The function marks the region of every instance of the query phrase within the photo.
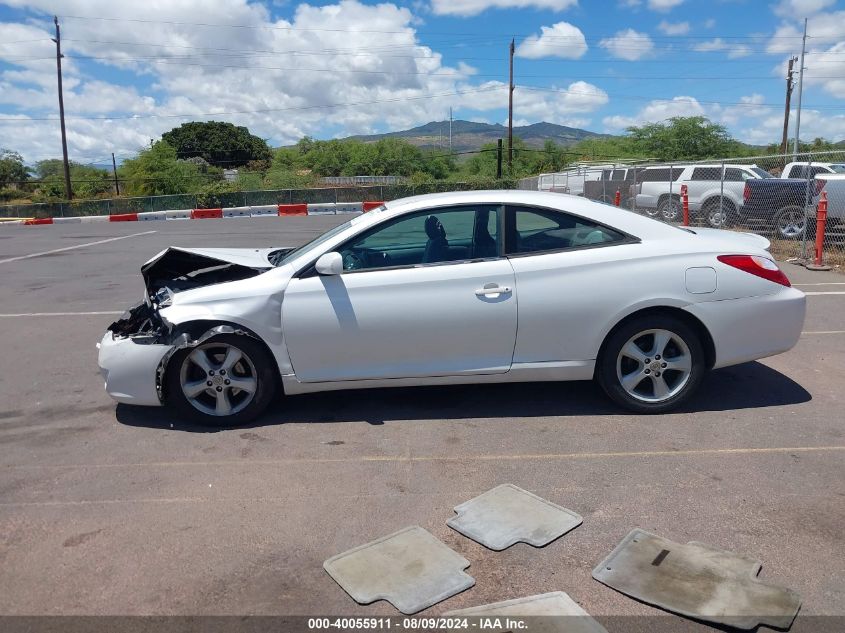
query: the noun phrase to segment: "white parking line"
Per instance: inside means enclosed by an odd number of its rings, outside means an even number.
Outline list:
[[[803,293],[808,296],[831,295],[845,295],[845,291],[817,291],[815,292],[812,291]]]
[[[38,317],[78,316],[107,315],[120,315],[124,313],[121,311],[90,311],[88,312],[59,312],[21,313],[0,314],[0,318]]]
[[[819,282],[815,283],[798,283],[792,285],[794,286],[817,286],[840,285],[845,285],[845,282]]]
[[[800,334],[804,335],[820,335],[841,334],[845,334],[845,330],[836,330],[832,331],[805,331]]]
[[[152,230],[118,237],[110,238],[88,243],[77,245],[41,252],[20,256],[0,260],[0,264],[12,262],[72,250],[106,243],[130,238],[138,236],[148,235],[157,232]]]

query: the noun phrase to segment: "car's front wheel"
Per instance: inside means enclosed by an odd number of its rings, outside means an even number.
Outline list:
[[[597,380],[609,397],[620,406],[638,413],[661,413],[677,407],[689,398],[701,383],[706,367],[706,360],[701,343],[695,331],[682,320],[669,315],[655,314],[635,318],[615,330],[605,343],[596,373]]]
[[[224,334],[209,339],[196,347],[179,350],[171,357],[165,376],[165,391],[167,402],[182,416],[203,424],[217,426],[236,426],[247,423],[262,413],[268,405],[276,389],[276,373],[273,366],[274,361],[261,343],[245,335]]]

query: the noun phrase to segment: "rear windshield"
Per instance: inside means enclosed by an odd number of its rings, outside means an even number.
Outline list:
[[[831,164],[830,166],[831,170],[835,173],[845,173],[845,164]]]
[[[775,178],[772,174],[765,170],[761,168],[757,167],[753,167],[749,169],[760,178]]]

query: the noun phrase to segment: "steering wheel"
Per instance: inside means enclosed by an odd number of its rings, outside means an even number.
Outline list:
[[[365,263],[362,257],[351,249],[342,253],[343,270],[357,270],[365,267]]]

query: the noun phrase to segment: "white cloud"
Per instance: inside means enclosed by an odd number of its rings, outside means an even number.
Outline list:
[[[553,88],[541,90],[532,90],[527,88],[517,87],[514,93],[514,111],[521,117],[537,121],[542,120],[572,127],[582,127],[588,124],[589,120],[582,116],[571,116],[592,112],[608,103],[609,98],[606,92],[596,86],[583,81],[575,81],[565,88]]]
[[[582,57],[588,50],[585,38],[581,30],[575,26],[566,22],[559,22],[550,27],[542,26],[540,36],[532,35],[526,38],[518,47],[516,51],[516,56],[525,58],[534,59],[549,57],[557,57],[569,59],[576,59]]]
[[[805,108],[802,110],[800,135],[803,142],[819,137],[834,141],[845,140],[845,114],[833,114]],[[769,116],[764,117],[742,128],[736,130],[736,134],[739,139],[749,143],[764,144],[775,142],[780,142],[782,136],[783,112],[773,113]],[[790,135],[794,135],[795,127],[795,109],[790,112]]]
[[[772,8],[775,13],[785,18],[802,19],[833,5],[836,0],[782,0]]]
[[[807,28],[810,45],[815,46],[843,41],[843,30],[841,25],[845,23],[845,10],[833,12],[816,14],[809,16]],[[766,51],[773,54],[780,53],[794,54],[800,52],[803,32],[803,21],[795,16],[796,23],[783,22],[769,39]]]
[[[714,28],[716,24],[716,20],[712,18],[708,18],[703,24],[704,28],[709,29],[710,29]]]
[[[603,48],[607,49],[612,55],[618,58],[630,61],[638,60],[649,55],[654,47],[653,41],[647,34],[638,32],[630,28],[618,32],[611,38],[602,39],[599,44]]]
[[[432,0],[431,8],[435,15],[452,15],[464,17],[477,15],[489,9],[535,8],[556,11],[563,11],[577,5],[577,0]]]
[[[667,35],[673,36],[676,35],[686,35],[690,30],[690,23],[685,21],[683,22],[671,23],[663,19],[658,25],[658,29]]]
[[[809,51],[805,57],[805,70],[804,77],[805,85],[819,85],[826,92],[839,99],[845,99],[845,39],[824,51]]]
[[[741,58],[749,55],[753,52],[748,45],[735,43],[726,42],[721,38],[717,38],[696,44],[691,48],[698,52],[707,52],[726,51],[728,58]]]
[[[602,121],[606,129],[614,131],[619,131],[631,126],[637,126],[647,123],[660,122],[673,117],[702,115],[706,114],[704,107],[692,96],[677,96],[670,100],[654,100],[650,102],[637,113],[632,116],[617,115],[605,117]]]
[[[658,12],[669,12],[675,7],[683,3],[684,0],[648,0],[648,7],[652,10]]]
[[[323,6],[299,5],[290,20],[272,20],[264,6],[239,0],[211,3],[206,0],[146,0],[145,6],[155,23],[66,19],[63,28],[66,110],[70,159],[86,162],[114,153],[128,155],[169,129],[189,120],[223,120],[245,126],[274,145],[289,144],[306,134],[354,134],[404,128],[441,118],[451,105],[468,116],[507,106],[507,88],[502,84],[473,82],[474,69],[467,64],[445,65],[439,52],[418,43],[415,18],[407,8],[388,3],[369,5],[353,0]],[[49,41],[51,18],[46,15],[27,24],[0,24],[0,60],[10,68],[0,72],[0,139],[31,161],[60,155],[56,110],[54,45]],[[113,0],[63,0],[62,12],[71,15],[115,15]],[[54,0],[4,0],[8,4],[46,12],[55,9]],[[202,27],[185,23],[199,21],[210,24],[237,24],[255,28]],[[80,55],[106,58],[96,61],[82,61]],[[102,79],[116,73],[120,82]],[[11,44],[33,38],[40,42]],[[40,60],[25,60],[21,57],[45,57]],[[124,44],[98,43],[101,39]],[[560,107],[549,112],[560,116]]]

